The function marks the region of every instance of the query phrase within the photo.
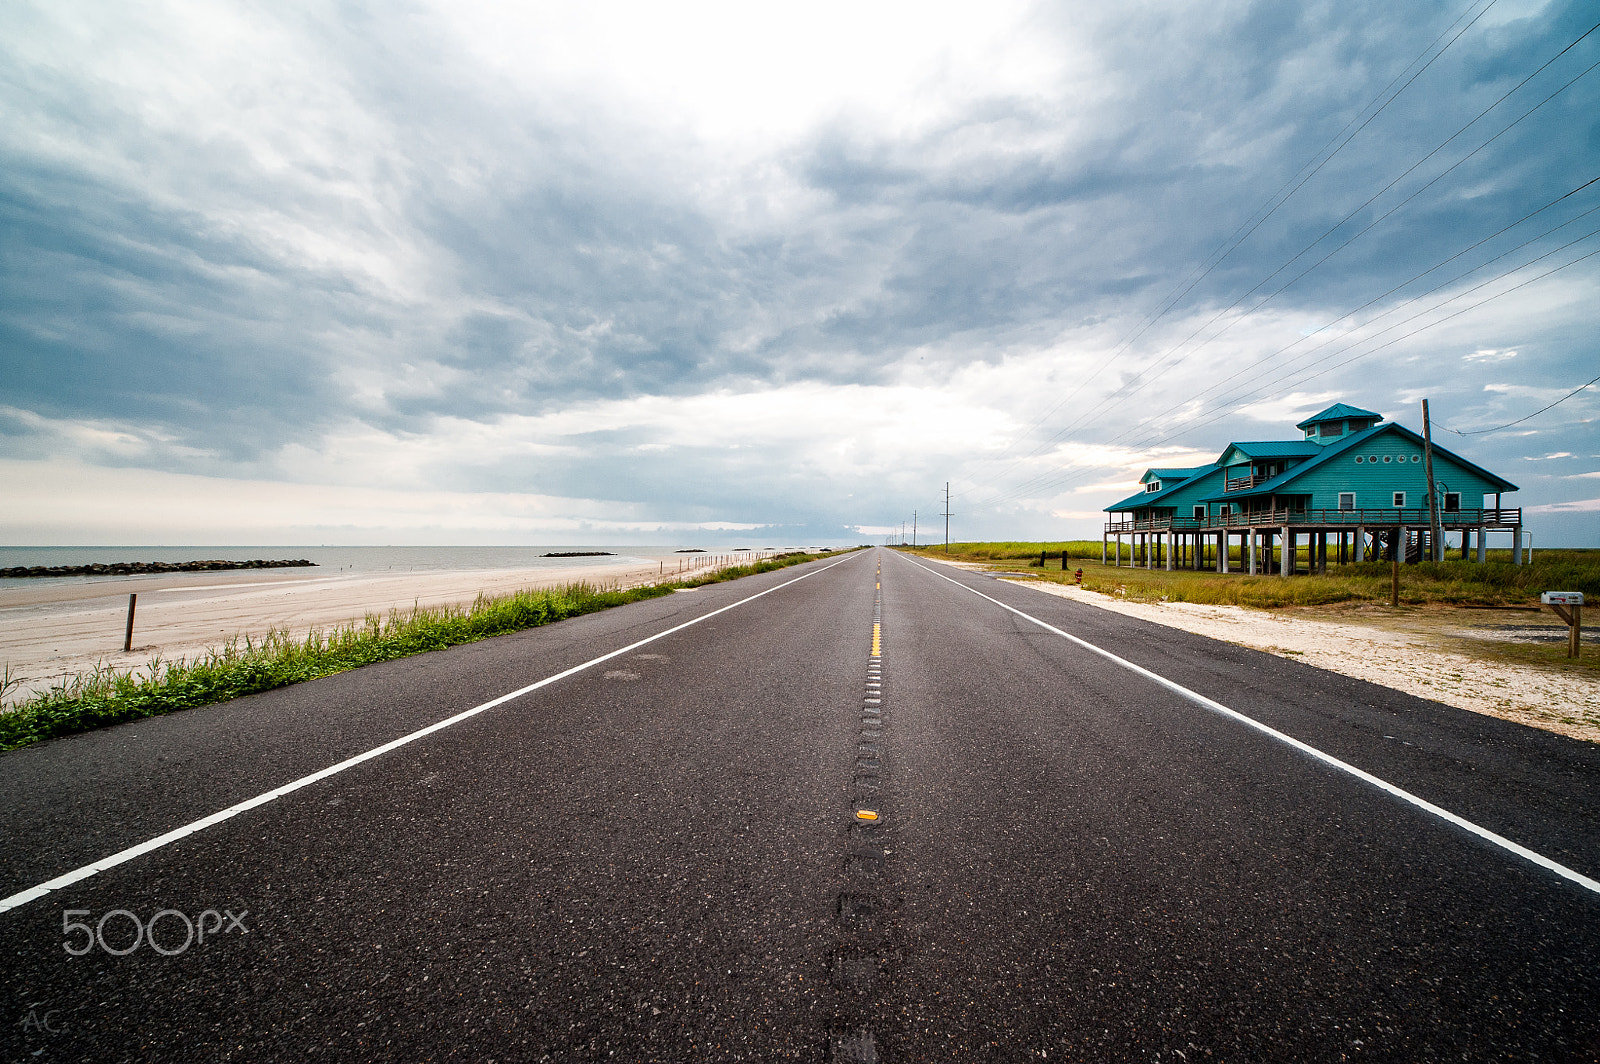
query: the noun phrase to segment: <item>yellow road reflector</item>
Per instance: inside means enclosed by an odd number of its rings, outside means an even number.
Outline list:
[[[856,812],[857,819],[868,821],[873,821],[877,820],[879,815],[876,811],[865,809],[861,809]]]

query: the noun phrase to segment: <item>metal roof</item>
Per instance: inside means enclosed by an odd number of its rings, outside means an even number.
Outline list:
[[[1193,471],[1196,475],[1164,487],[1158,492],[1143,491],[1104,508],[1104,512],[1119,512],[1147,507],[1153,505],[1161,505],[1161,500],[1177,491],[1194,485],[1197,479],[1202,479],[1209,476],[1221,474],[1223,470],[1220,465],[1213,464]]]
[[[1245,491],[1219,492],[1207,496],[1201,501],[1208,502],[1247,498],[1276,493],[1296,478],[1316,468],[1355,444],[1388,432],[1399,433],[1421,446],[1424,442],[1422,437],[1397,423],[1384,423],[1347,435],[1335,443],[1324,446],[1311,445],[1315,454],[1310,460],[1298,464],[1272,479]],[[1442,456],[1498,485],[1503,492],[1520,490],[1512,483],[1434,443],[1433,448],[1436,456]]]
[[[1342,403],[1338,403],[1297,424],[1296,428],[1303,430],[1311,425],[1323,422],[1348,419],[1372,419],[1376,421],[1382,421],[1382,415],[1375,412],[1365,410]]]
[[[1232,450],[1237,449],[1249,458],[1280,457],[1304,457],[1309,458],[1322,452],[1325,448],[1321,445],[1302,440],[1291,441],[1247,441],[1230,443],[1219,456],[1218,462]]]

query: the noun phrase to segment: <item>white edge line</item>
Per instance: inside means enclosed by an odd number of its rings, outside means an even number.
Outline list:
[[[846,557],[686,622],[547,677],[306,776],[88,864],[43,883],[0,900],[0,913],[17,908],[49,893],[116,866],[329,777],[592,667],[830,569],[846,561]]]
[[[1008,605],[919,562],[911,561],[915,565],[1108,660],[1148,679],[1199,705],[1237,721],[1444,820],[1600,895],[1600,882],[1550,859],[1346,762],[1166,678]]]

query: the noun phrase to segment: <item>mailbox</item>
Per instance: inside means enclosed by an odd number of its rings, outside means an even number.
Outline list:
[[[1580,592],[1543,592],[1541,596],[1541,603],[1545,605],[1584,605],[1584,595]]]

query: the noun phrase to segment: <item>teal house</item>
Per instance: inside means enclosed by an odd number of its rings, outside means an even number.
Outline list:
[[[1339,403],[1296,425],[1303,436],[1290,440],[1232,442],[1212,465],[1185,469],[1149,469],[1141,479],[1142,491],[1109,507],[1102,554],[1108,561],[1114,541],[1116,564],[1123,564],[1122,536],[1129,537],[1130,561],[1148,566],[1228,569],[1235,554],[1246,571],[1294,572],[1304,536],[1311,570],[1326,570],[1330,544],[1339,563],[1377,556],[1442,557],[1453,533],[1465,558],[1475,541],[1481,562],[1489,532],[1511,532],[1514,562],[1521,562],[1522,510],[1502,507],[1502,494],[1518,490],[1515,484],[1371,411]]]

